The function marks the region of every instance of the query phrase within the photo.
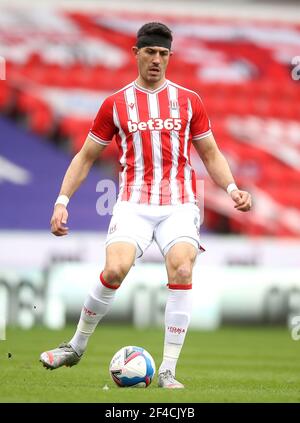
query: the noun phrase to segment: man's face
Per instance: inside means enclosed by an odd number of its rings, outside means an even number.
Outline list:
[[[140,76],[146,81],[150,83],[158,82],[164,78],[169,59],[172,54],[169,49],[162,47],[150,46],[152,47],[144,47],[137,50],[137,47],[133,47],[133,51],[137,59],[138,67]]]

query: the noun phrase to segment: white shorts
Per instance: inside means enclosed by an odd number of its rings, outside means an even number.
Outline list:
[[[137,204],[124,201],[122,202],[117,202],[113,210],[113,215],[110,222],[106,242],[106,246],[116,242],[129,242],[133,244],[137,247],[137,258],[142,256],[154,239],[164,257],[171,247],[178,242],[187,242],[195,246],[198,251],[204,250],[200,245],[200,238],[199,234],[200,222],[200,215],[199,208],[194,204],[188,203],[177,205],[166,205],[162,206],[143,204]]]

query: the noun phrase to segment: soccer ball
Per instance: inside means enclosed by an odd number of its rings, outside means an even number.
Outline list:
[[[140,387],[145,388],[149,386],[155,374],[155,363],[151,355],[143,348],[135,346],[125,346],[115,353],[109,365],[109,372],[113,381],[120,387]]]

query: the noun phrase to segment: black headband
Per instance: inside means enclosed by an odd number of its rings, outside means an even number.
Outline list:
[[[149,46],[153,46],[164,47],[170,50],[171,48],[171,40],[163,36],[154,34],[152,35],[144,35],[140,36],[137,40],[136,47],[140,49],[141,48]]]

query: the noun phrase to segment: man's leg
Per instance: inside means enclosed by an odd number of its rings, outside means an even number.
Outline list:
[[[184,341],[190,320],[190,315],[192,307],[192,270],[197,254],[197,249],[191,244],[187,242],[179,242],[171,247],[166,256],[166,265],[168,277],[168,286],[169,292],[165,312],[165,334],[163,360],[159,370],[159,386],[166,388],[183,388],[184,386],[175,379],[176,366]]]
[[[55,369],[64,365],[71,366],[78,363],[87,346],[89,338],[94,331],[99,322],[107,313],[111,307],[117,290],[132,266],[135,260],[136,252],[136,245],[126,242],[116,242],[109,245],[106,250],[106,261],[104,269],[100,276],[100,279],[91,290],[84,303],[77,329],[73,337],[68,344],[63,344],[59,347],[53,350],[42,353],[40,359],[44,366],[51,369]]]

